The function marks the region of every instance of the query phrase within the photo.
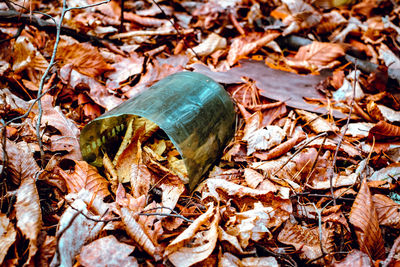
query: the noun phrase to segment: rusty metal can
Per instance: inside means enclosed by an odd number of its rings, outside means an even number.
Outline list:
[[[231,99],[222,86],[205,75],[193,72],[181,72],[166,77],[136,96],[128,100],[106,113],[90,122],[81,130],[80,143],[83,159],[95,166],[102,166],[102,152],[105,146],[113,146],[113,137],[124,131],[129,117],[133,115],[145,118],[155,123],[165,132],[184,160],[189,179],[189,186],[192,191],[200,179],[214,163],[234,134],[235,115],[234,106]]]

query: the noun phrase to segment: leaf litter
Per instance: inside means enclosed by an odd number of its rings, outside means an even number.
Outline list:
[[[124,7],[117,1],[71,10],[64,18],[60,41],[56,44],[56,28],[38,16],[37,11],[59,19],[61,7],[57,1],[38,2],[8,1],[0,5],[0,110],[1,117],[0,144],[0,262],[6,266],[35,265],[39,266],[170,265],[244,266],[373,265],[395,266],[399,261],[397,238],[400,234],[398,217],[400,140],[398,67],[400,50],[399,7],[394,1],[281,1],[220,1],[149,2],[124,1]],[[120,133],[119,143],[108,144],[102,156],[104,168],[95,168],[82,160],[78,141],[80,130],[91,120],[144,90],[162,78],[182,70],[195,71],[205,74],[222,84],[235,102],[237,116],[236,135],[193,193],[187,187],[189,179],[182,157],[167,136],[154,123],[138,117],[131,119],[128,129]],[[68,0],[68,7],[84,7],[95,2]],[[56,64],[49,65],[53,45],[57,45]],[[24,23],[21,28],[11,20],[14,11]],[[41,77],[48,69],[49,73],[41,86]],[[40,86],[44,95],[38,96]]]

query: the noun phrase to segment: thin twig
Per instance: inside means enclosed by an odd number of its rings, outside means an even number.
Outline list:
[[[107,0],[93,4],[79,7],[73,7],[67,8],[66,0],[63,0],[63,5],[61,15],[58,23],[56,23],[56,40],[53,49],[52,55],[49,64],[41,78],[39,85],[38,91],[37,95],[41,95],[44,86],[45,80],[51,68],[54,64],[55,59],[60,39],[62,23],[67,12],[72,10],[79,9],[83,9],[96,6],[107,3],[111,0]],[[41,160],[41,165],[45,164],[43,159],[44,155],[43,147],[40,130],[42,115],[42,107],[41,98],[39,98],[38,103],[38,116],[36,129],[36,133],[38,140],[40,150]]]
[[[343,140],[345,134],[348,128],[350,121],[355,100],[355,89],[357,81],[357,61],[355,62],[354,79],[352,91],[352,96],[349,113],[347,119],[344,130],[342,132],[337,146],[335,150],[334,158],[333,159],[331,168],[328,171],[329,175],[330,187],[331,194],[333,198],[333,204],[336,205],[336,200],[334,196],[333,185],[333,177],[335,172],[334,169],[336,165],[336,163],[338,152]]]

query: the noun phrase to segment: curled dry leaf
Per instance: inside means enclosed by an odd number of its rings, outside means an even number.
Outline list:
[[[385,180],[389,182],[389,183],[393,183],[399,180],[400,176],[400,163],[396,162],[398,163],[393,163],[386,167],[376,171],[367,179],[370,181],[381,181]]]
[[[335,267],[360,267],[373,266],[371,262],[370,257],[365,253],[359,250],[352,250],[342,261],[336,262],[332,265]]]
[[[254,170],[250,168],[245,168],[244,171],[244,177],[246,182],[249,187],[254,189],[264,180],[264,176],[255,170]]]
[[[161,258],[160,253],[155,245],[149,237],[144,231],[141,225],[135,220],[133,212],[126,208],[121,206],[120,211],[122,220],[125,226],[125,229],[129,235],[138,245],[142,249],[146,252],[156,260],[160,260]]]
[[[13,52],[14,57],[13,70],[17,73],[21,72],[28,68],[32,68],[41,72],[44,72],[48,65],[48,63],[44,57],[33,45],[26,36],[19,36],[16,41],[14,47],[14,54]]]
[[[265,206],[260,202],[256,202],[253,209],[242,212],[237,214],[231,218],[227,224],[227,232],[237,237],[242,248],[244,249],[248,247],[250,240],[257,242],[261,240],[269,240],[273,237],[269,229],[279,227],[283,223],[289,218],[289,212],[283,208],[286,206],[279,207],[275,207]]]
[[[88,241],[96,237],[104,226],[105,222],[96,222],[85,217],[83,214],[90,218],[94,218],[96,220],[100,219],[100,216],[93,215],[87,210],[87,205],[83,200],[78,198],[72,203],[70,205],[60,218],[57,231],[57,236],[59,236],[58,245],[55,256],[54,256],[50,265],[51,267],[62,266],[72,266],[83,245]]]
[[[52,103],[53,99],[51,95],[46,95],[42,97],[43,115],[42,120],[42,124],[51,126],[57,129],[62,135],[51,135],[51,145],[50,150],[55,152],[58,151],[68,151],[69,153],[63,157],[75,160],[80,160],[82,157],[80,152],[80,148],[78,138],[80,132],[75,123],[70,119],[66,118],[61,110],[60,106],[53,107]]]
[[[1,213],[0,216],[0,262],[4,262],[3,261],[9,249],[16,239],[16,231],[13,224],[10,221],[6,215]]]
[[[265,128],[262,128],[251,133],[242,139],[248,142],[248,146],[247,154],[250,155],[257,150],[267,150],[281,143],[286,135],[284,131],[278,126],[274,125],[270,125]]]
[[[253,266],[264,267],[276,267],[280,266],[275,258],[271,256],[269,257],[251,257],[243,258],[242,260],[232,254],[228,252],[225,252],[222,257],[220,262],[220,266],[223,267],[249,267]]]
[[[74,69],[81,73],[93,78],[99,76],[105,72],[113,70],[115,69],[107,63],[96,48],[88,43],[75,43],[70,45],[68,44],[60,45],[57,51],[56,60],[63,66],[68,64],[72,65]]]
[[[336,59],[345,55],[345,50],[342,45],[334,43],[326,43],[314,41],[311,44],[301,47],[295,57],[291,60],[286,60],[288,65],[294,68],[313,70],[318,70],[329,67],[332,67],[338,63]]]
[[[208,208],[207,212],[198,217],[190,226],[168,245],[163,256],[166,257],[176,266],[182,267],[185,266],[189,266],[202,261],[209,257],[214,249],[218,238],[218,226],[220,218],[219,215],[219,207],[214,207],[212,203]],[[205,224],[209,226],[207,230],[200,231],[200,227]]]
[[[256,51],[267,44],[272,41],[280,35],[280,33],[274,32],[268,32],[262,33],[252,32],[246,36],[234,38],[231,45],[228,53],[227,60],[230,66],[231,66],[238,62],[238,60],[245,57],[251,53]]]
[[[388,197],[384,195],[380,194],[376,194],[372,196],[372,199],[378,216],[379,224],[382,225],[392,227],[390,228],[400,229],[400,205]]]
[[[289,151],[296,145],[302,141],[306,139],[306,134],[303,132],[299,132],[301,133],[296,133],[293,137],[275,147],[266,153],[256,152],[254,156],[264,161],[269,160],[280,157]]]
[[[78,259],[79,263],[86,267],[93,266],[139,266],[137,260],[133,257],[128,255],[134,250],[134,246],[119,242],[113,235],[110,235],[105,237],[98,239],[83,247]]]
[[[9,112],[11,113],[24,114],[29,108],[33,101],[32,102],[28,102],[24,100],[13,94],[10,90],[6,88],[2,88],[1,90],[0,88],[0,113],[1,115]],[[31,113],[27,116],[32,118],[37,112],[37,105],[35,105],[32,109]]]
[[[385,253],[384,244],[379,224],[378,218],[374,204],[369,188],[365,179],[362,183],[359,191],[352,207],[349,218],[350,223],[354,226],[360,248],[360,250],[368,254],[374,259],[382,259],[385,257]]]
[[[14,143],[13,141],[6,140],[6,150],[8,161],[7,170],[10,172],[13,183],[17,185],[26,178],[33,179],[40,170],[27,143],[25,142]],[[3,162],[3,157],[2,148],[0,150],[0,158]]]
[[[295,250],[300,250],[300,257],[308,260],[315,259],[322,255],[320,243],[319,231],[318,227],[307,228],[302,226],[298,224],[294,224],[287,220],[285,226],[279,234],[277,238],[279,242],[286,244],[292,245],[297,249]],[[323,225],[321,230],[323,234],[322,235],[322,247],[326,253],[330,252],[331,242],[330,236],[334,230],[331,228],[327,228]],[[317,263],[321,263],[321,261],[317,261]]]
[[[399,138],[400,134],[400,126],[388,123],[384,121],[379,121],[375,126],[371,128],[369,132],[368,139],[371,140],[375,137],[375,140],[381,140],[386,142],[393,141]]]
[[[119,58],[118,62],[111,65],[114,69],[114,71],[106,73],[104,77],[108,78],[107,83],[107,88],[118,88],[122,82],[125,82],[129,78],[134,75],[139,74],[143,71],[143,66],[144,58],[140,58],[136,53],[131,53],[129,58]]]
[[[103,177],[99,174],[96,168],[90,165],[84,161],[75,161],[75,165],[73,173],[68,173],[60,168],[58,169],[59,173],[64,179],[66,183],[68,189],[68,193],[78,193],[83,188],[97,195],[101,198],[103,198],[111,194],[108,189],[109,182]]]
[[[193,49],[199,57],[200,56],[207,56],[213,53],[218,50],[227,48],[226,47],[227,43],[226,39],[214,33],[211,33],[207,38],[198,45],[195,47],[193,47]],[[189,53],[193,52],[189,49],[188,51]]]
[[[34,177],[28,177],[23,179],[21,184],[17,192],[17,200],[15,206],[16,211],[17,225],[26,238],[30,240],[29,247],[29,254],[27,262],[29,263],[32,257],[36,254],[37,250],[37,239],[42,226],[42,217],[39,196],[36,186]]]
[[[313,113],[298,109],[296,109],[296,112],[306,123],[315,133],[329,132],[334,131],[332,132],[336,132],[339,130],[337,126],[336,125],[325,120],[319,116]]]

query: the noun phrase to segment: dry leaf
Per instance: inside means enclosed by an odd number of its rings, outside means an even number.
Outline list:
[[[10,221],[6,215],[1,213],[0,216],[0,262],[4,262],[3,261],[9,249],[16,239],[16,231],[13,224]]]
[[[363,252],[359,250],[352,250],[343,260],[339,262],[335,262],[333,265],[335,267],[364,267],[373,266],[372,264],[369,256]]]
[[[120,207],[121,214],[121,218],[125,226],[125,228],[130,237],[135,240],[139,247],[146,252],[156,260],[161,259],[159,248],[155,246],[155,245],[149,237],[144,231],[141,225],[137,222],[133,216],[133,212],[128,209],[124,207]]]
[[[249,186],[249,187],[254,189],[264,180],[264,176],[258,172],[254,170],[249,168],[245,168],[244,171],[244,177],[246,182]]]
[[[68,64],[72,65],[74,69],[83,74],[94,78],[100,75],[105,72],[114,70],[114,68],[107,63],[96,48],[88,43],[76,43],[69,45],[60,45],[57,51],[56,60],[63,66]]]
[[[400,205],[388,197],[384,195],[380,194],[376,194],[372,196],[372,199],[378,216],[379,224],[382,225],[390,227],[395,229],[399,229],[400,227]]]
[[[104,76],[108,78],[107,85],[108,88],[118,88],[122,82],[126,81],[131,77],[135,75],[140,74],[143,70],[143,66],[144,58],[139,56],[135,53],[131,53],[129,58],[118,58],[117,62],[111,65],[114,69],[114,71],[106,73]]]
[[[198,45],[192,48],[197,55],[203,57],[203,56],[207,56],[213,53],[218,50],[227,48],[226,47],[227,43],[226,39],[212,32],[209,36]],[[191,49],[187,49],[189,53],[193,53]]]
[[[306,228],[298,224],[294,224],[289,221],[287,221],[284,228],[279,234],[277,238],[279,242],[286,244],[292,245],[297,249],[295,250],[300,250],[300,257],[304,259],[315,259],[322,255],[321,250],[319,232],[319,227]],[[323,224],[322,231],[322,245],[325,252],[330,252],[329,235],[331,234],[332,228],[326,228]],[[319,260],[317,263],[321,263]]]
[[[371,128],[369,132],[368,139],[371,140],[375,137],[375,140],[381,140],[386,142],[393,141],[399,138],[400,134],[400,126],[388,123],[384,121],[379,121],[375,126]]]
[[[39,233],[42,227],[42,218],[39,195],[37,190],[35,181],[34,177],[28,177],[23,179],[19,188],[17,192],[17,199],[15,204],[17,223],[18,227],[24,235],[30,241],[29,246],[29,254],[28,258],[26,262],[29,263],[38,250],[37,245],[37,241]]]
[[[319,116],[313,113],[298,109],[296,109],[296,112],[306,123],[315,133],[319,134],[319,133],[331,131],[336,132],[339,130],[337,126],[336,125],[325,120]]]
[[[100,216],[93,215],[88,211],[86,202],[79,198],[72,203],[70,205],[60,218],[57,231],[57,235],[61,235],[58,241],[58,247],[50,265],[51,267],[62,266],[72,266],[75,261],[75,258],[79,253],[86,242],[95,238],[104,226],[105,222],[97,222],[87,219],[83,214],[90,218],[94,218],[96,220],[100,219]]]
[[[102,199],[110,194],[108,188],[109,182],[103,177],[99,174],[96,168],[90,165],[84,161],[75,161],[74,171],[71,173],[66,172],[60,168],[58,170],[60,174],[64,179],[66,183],[68,189],[68,193],[78,193],[83,188],[97,195]]]
[[[189,266],[204,260],[210,256],[216,245],[218,237],[219,209],[211,204],[206,212],[196,219],[190,226],[168,245],[163,256],[166,257],[175,265],[180,267]],[[210,226],[207,230],[199,231],[201,226],[206,223]],[[211,218],[212,218],[211,222],[207,223]]]
[[[329,67],[332,67],[336,59],[345,55],[345,51],[342,45],[333,43],[326,43],[314,41],[311,44],[301,47],[295,57],[291,60],[287,60],[288,65],[292,67],[301,69],[305,68],[311,70],[318,70]]]
[[[227,60],[230,66],[234,65],[240,59],[245,57],[251,53],[256,51],[267,44],[272,41],[280,35],[280,33],[273,32],[269,32],[261,33],[254,32],[247,35],[248,36],[238,37],[234,38],[231,45],[228,53]]]
[[[368,179],[370,181],[387,181],[390,183],[394,183],[399,180],[400,176],[400,163],[393,163],[388,166],[379,170],[375,171]]]
[[[50,150],[55,152],[56,151],[68,151],[69,153],[63,157],[68,158],[74,160],[80,160],[82,157],[80,151],[80,149],[78,137],[80,133],[79,129],[74,122],[70,119],[66,118],[61,110],[60,106],[53,107],[52,103],[53,99],[50,95],[46,95],[42,97],[43,114],[42,121],[42,125],[48,125],[53,127],[57,129],[62,135],[51,135],[51,145]]]
[[[19,185],[21,181],[22,181],[28,178],[33,179],[40,169],[35,160],[31,151],[26,142],[15,143],[11,141],[7,140],[6,143],[6,151],[8,159],[8,163],[7,168],[10,173],[10,175],[14,184]],[[1,162],[3,159],[3,153],[0,153]],[[0,152],[2,152],[1,148]]]
[[[355,230],[360,248],[360,250],[366,253],[374,259],[383,259],[385,255],[384,243],[379,225],[378,217],[375,208],[371,194],[368,186],[365,180],[362,183],[359,191],[351,209],[349,218],[350,222],[355,228]]]
[[[139,266],[136,258],[128,255],[134,250],[134,246],[119,242],[112,234],[108,236],[104,237],[96,240],[83,247],[78,259],[79,259],[79,263],[86,267],[95,266]]]
[[[267,150],[281,143],[287,134],[278,126],[272,125],[268,126],[250,133],[246,136],[242,139],[248,142],[248,146],[247,155],[251,155],[254,151],[259,150]]]

